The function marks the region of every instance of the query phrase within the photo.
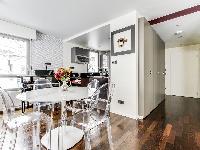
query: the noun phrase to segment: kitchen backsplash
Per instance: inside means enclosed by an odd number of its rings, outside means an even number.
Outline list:
[[[37,32],[37,39],[32,41],[30,45],[30,57],[31,55],[30,61],[30,65],[31,65],[33,70],[45,69],[45,63],[51,63],[51,66],[48,66],[48,69],[55,69],[59,67],[63,66],[63,43],[62,39],[57,38],[51,35],[47,35],[39,32]]]

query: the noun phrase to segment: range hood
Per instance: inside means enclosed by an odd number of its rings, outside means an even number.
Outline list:
[[[73,47],[71,50],[71,62],[73,63],[84,64],[88,64],[89,62],[89,50],[88,49],[84,49],[79,47]]]
[[[81,55],[76,55],[75,58],[75,63],[84,64],[88,64],[89,62],[89,57]]]

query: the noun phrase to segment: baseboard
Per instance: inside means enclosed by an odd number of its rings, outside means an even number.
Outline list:
[[[143,120],[144,118],[144,116],[138,116],[139,121],[140,120]]]
[[[143,116],[133,115],[135,116],[124,114],[123,114],[115,112],[111,112],[111,113],[125,117],[136,120],[140,120],[143,119]]]

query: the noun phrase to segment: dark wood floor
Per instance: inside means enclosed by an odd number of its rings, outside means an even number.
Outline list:
[[[189,98],[170,96],[166,96],[166,100],[161,103],[148,117],[143,120],[135,120],[117,115],[115,114],[111,114],[111,121],[113,142],[115,150],[196,150],[200,149],[200,99]],[[95,129],[92,132],[92,150],[109,150],[109,146],[108,142],[106,129],[102,126],[101,128]],[[83,149],[83,141],[82,141],[72,149],[74,150],[79,150]]]
[[[114,149],[119,150],[196,150],[200,149],[200,99],[189,98],[170,96],[166,96],[166,100],[159,105],[149,116],[142,121],[133,120],[128,118],[119,116],[114,114],[111,115],[112,130]],[[103,137],[96,146],[92,146],[94,150],[102,149],[109,149],[105,139]],[[93,143],[97,143],[97,141],[93,139]],[[101,136],[104,136],[103,132]]]

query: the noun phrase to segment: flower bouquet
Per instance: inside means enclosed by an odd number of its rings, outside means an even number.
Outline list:
[[[70,68],[68,67],[66,68],[62,67],[60,68],[55,72],[54,77],[58,80],[63,82],[62,86],[61,86],[64,91],[66,91],[68,88],[68,84],[66,83],[70,82],[70,76],[71,72],[72,72]]]

